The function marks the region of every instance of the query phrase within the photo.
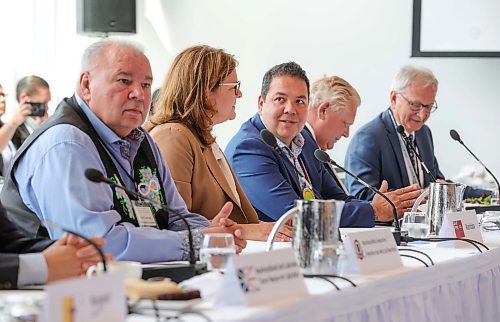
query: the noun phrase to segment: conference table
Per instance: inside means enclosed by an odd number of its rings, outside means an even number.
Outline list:
[[[500,231],[491,231],[483,234],[484,241],[490,250],[480,253],[474,248],[461,248],[425,243],[414,243],[399,248],[413,249],[425,252],[435,262],[435,266],[425,267],[415,259],[403,257],[404,268],[367,275],[345,275],[355,283],[357,288],[342,280],[334,279],[335,284],[341,289],[337,290],[329,283],[321,279],[305,279],[309,295],[299,298],[282,297],[260,306],[215,306],[210,296],[198,301],[157,301],[161,321],[167,321],[166,317],[180,317],[169,321],[245,321],[286,321],[375,322],[403,321],[407,322],[468,321],[500,321]],[[141,322],[158,321],[155,317],[149,300],[145,300],[140,304],[145,307],[137,314],[128,315],[126,322]],[[222,281],[223,275],[213,272],[200,276],[193,284],[205,289],[204,283],[210,283],[212,288]],[[24,295],[23,291],[2,291],[0,296],[15,294],[23,299],[27,296],[43,298],[43,292],[31,293]],[[265,243],[249,241],[249,245],[243,254],[265,250]],[[428,262],[423,256],[401,250],[400,253],[415,255]],[[289,243],[278,243],[277,248],[291,247]]]
[[[340,290],[336,290],[330,283],[320,279],[305,279],[310,295],[302,298],[282,298],[261,306],[235,306],[215,307],[212,300],[204,300],[188,307],[180,308],[180,311],[160,309],[160,315],[175,316],[184,311],[180,316],[183,321],[287,321],[323,321],[346,322],[368,321],[373,322],[404,321],[408,322],[467,321],[500,321],[500,231],[483,233],[484,241],[491,250],[480,253],[474,248],[457,248],[427,243],[413,243],[401,248],[409,248],[425,252],[436,262],[434,266],[426,267],[420,262],[410,258],[403,257],[404,268],[376,274],[364,275],[346,275],[358,286],[334,279]],[[151,311],[148,315],[129,315],[128,322],[156,321]],[[245,252],[249,253],[263,250],[265,246],[263,242],[250,242]],[[285,244],[279,247],[290,247]]]

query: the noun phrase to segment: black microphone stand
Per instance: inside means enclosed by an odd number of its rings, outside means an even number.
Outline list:
[[[475,154],[469,149],[461,139],[460,136],[456,130],[452,129],[451,131],[450,129],[450,135],[452,139],[458,142],[475,158],[485,169],[492,177],[495,181],[496,182],[499,193],[500,193],[500,184],[496,177],[493,174]]]
[[[329,163],[339,168],[362,184],[376,194],[380,196],[392,206],[394,223],[394,228],[393,235],[397,245],[399,246],[401,243],[401,231],[397,214],[397,209],[393,202],[386,196],[377,189],[370,185],[360,178],[346,169],[341,166],[329,157],[327,153],[319,149],[317,149],[314,154],[316,158],[320,161],[324,163]]]

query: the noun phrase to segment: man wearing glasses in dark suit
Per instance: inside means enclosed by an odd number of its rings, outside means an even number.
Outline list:
[[[390,97],[390,107],[364,126],[355,134],[350,142],[346,155],[345,164],[346,168],[356,174],[369,184],[376,187],[380,186],[383,180],[387,181],[389,190],[397,189],[417,184],[422,188],[428,187],[433,177],[444,182],[445,177],[441,171],[434,153],[434,147],[432,135],[429,127],[425,125],[430,116],[438,107],[436,100],[438,82],[431,70],[421,67],[405,66],[397,74],[393,81]],[[351,178],[346,178],[346,185],[350,193],[360,199],[369,200],[373,199],[373,192]],[[465,193],[466,197],[481,196],[484,190],[468,188]],[[425,172],[414,151],[418,153],[432,175],[431,177]],[[402,126],[408,139],[406,142],[397,131],[398,126]]]

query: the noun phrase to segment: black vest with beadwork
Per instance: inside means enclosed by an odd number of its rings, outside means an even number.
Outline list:
[[[54,114],[36,130],[29,137],[19,150],[12,162],[10,171],[4,182],[4,187],[0,195],[0,200],[7,210],[7,214],[10,220],[14,222],[24,234],[30,237],[48,236],[48,231],[42,226],[38,217],[23,202],[20,195],[17,182],[14,174],[18,164],[27,149],[37,140],[40,135],[53,126],[60,124],[69,124],[78,128],[89,136],[96,147],[106,172],[106,176],[121,185],[123,181],[112,158],[104,146],[96,131],[74,97],[64,99],[59,105]],[[157,163],[147,137],[141,143],[133,164],[135,185],[157,204],[163,204],[165,200],[165,195]],[[139,225],[130,203],[129,199],[121,189],[113,189],[113,200],[114,208],[121,216],[121,222],[128,222],[136,226]],[[159,229],[167,229],[168,221],[167,212],[152,206]],[[85,169],[75,169],[75,171],[85,171]]]

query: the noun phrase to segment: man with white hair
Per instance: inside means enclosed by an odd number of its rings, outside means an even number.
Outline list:
[[[433,177],[440,181],[444,181],[444,175],[440,170],[434,152],[434,146],[431,131],[425,123],[437,108],[436,97],[438,82],[431,70],[423,67],[405,66],[395,76],[390,93],[390,107],[360,129],[351,140],[346,154],[345,163],[346,168],[356,174],[372,186],[380,186],[383,180],[387,180],[389,190],[397,189],[414,185],[424,188],[430,185]],[[360,199],[369,200],[373,199],[374,193],[360,183],[351,178],[346,178],[346,185],[352,195]],[[414,151],[418,153],[432,175],[431,177],[425,172]],[[465,194],[470,196],[483,194],[483,190],[468,189]],[[407,143],[397,131],[398,126],[402,126],[408,139]]]
[[[362,103],[357,91],[345,80],[337,76],[324,76],[313,83],[311,87],[310,99],[308,108],[307,121],[305,127],[313,136],[317,143],[320,149],[324,151],[332,149],[334,145],[342,136],[348,138],[350,127],[354,122],[358,106]],[[327,169],[346,193],[348,192],[345,186],[338,176],[333,168],[327,165]]]
[[[190,238],[186,226],[177,215],[165,213],[160,205],[165,204],[184,216],[191,226],[195,251],[199,249],[205,232],[225,232],[233,234],[239,251],[245,244],[239,226],[227,219],[232,209],[231,204],[226,204],[210,224],[203,216],[189,212],[178,191],[157,146],[141,126],[149,111],[151,96],[152,73],[149,61],[141,49],[135,44],[119,40],[108,39],[91,44],[83,54],[80,74],[74,96],[62,100],[53,116],[32,134],[23,145],[12,162],[13,166],[0,196],[9,213],[9,218],[17,224],[27,236],[51,235],[52,240],[61,236],[60,230],[43,227],[43,221],[55,222],[64,227],[88,235],[103,236],[108,242],[105,249],[119,259],[146,262],[177,260],[187,260],[190,256]],[[97,169],[117,185],[121,185],[152,201],[153,205],[131,201],[125,190],[104,184],[97,184],[86,179],[85,169]]]
[[[311,86],[310,100],[308,110],[306,128],[313,136],[321,150],[325,151],[333,148],[335,143],[342,137],[349,137],[350,126],[354,123],[357,110],[361,102],[360,96],[354,87],[341,77],[335,76],[324,76],[314,82]],[[414,185],[393,191],[387,193],[387,183],[382,181],[376,188],[380,187],[381,191],[398,206],[398,213],[403,214],[403,212],[409,210],[421,192],[418,185]],[[333,167],[327,166],[327,169],[330,174],[344,190],[348,195],[349,193]]]

